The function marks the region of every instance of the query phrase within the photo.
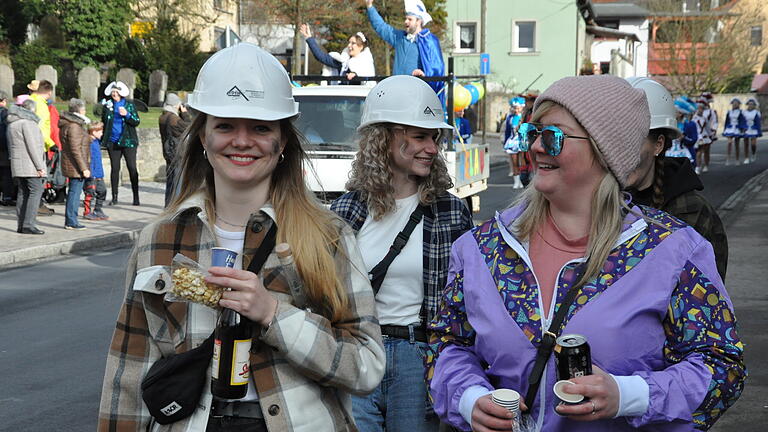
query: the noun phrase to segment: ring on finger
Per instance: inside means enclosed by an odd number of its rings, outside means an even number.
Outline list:
[[[597,411],[596,405],[594,401],[592,400],[590,400],[592,407],[591,415],[595,415]]]

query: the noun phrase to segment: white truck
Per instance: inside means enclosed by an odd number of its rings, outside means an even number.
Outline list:
[[[372,87],[361,85],[321,85],[315,86],[294,87],[293,92],[294,96],[299,105],[300,116],[296,123],[299,130],[307,137],[310,145],[307,149],[315,176],[307,169],[307,184],[324,202],[329,202],[346,192],[345,184],[349,177],[352,161],[358,149],[356,130],[360,123],[365,98]],[[487,189],[490,168],[489,163],[489,149],[486,143],[470,144],[450,143],[442,150],[454,187],[449,191],[460,198],[465,198],[472,211],[479,211],[479,193]]]

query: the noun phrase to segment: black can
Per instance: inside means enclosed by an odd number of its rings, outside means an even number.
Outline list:
[[[588,344],[585,336],[574,334],[568,334],[560,336],[556,340],[556,345],[554,349],[558,375],[558,380],[569,380],[569,379],[592,374],[592,364],[590,348]]]

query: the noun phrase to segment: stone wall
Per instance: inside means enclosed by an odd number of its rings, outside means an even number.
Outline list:
[[[141,181],[149,181],[164,182],[166,164],[162,152],[162,146],[160,138],[159,130],[155,128],[141,129],[137,129],[139,140],[139,144],[137,158],[137,168],[139,175]],[[103,151],[103,164],[105,172],[105,181],[109,183],[111,164],[107,152]],[[129,183],[129,177],[128,172],[125,166],[125,162],[121,158],[121,183]]]

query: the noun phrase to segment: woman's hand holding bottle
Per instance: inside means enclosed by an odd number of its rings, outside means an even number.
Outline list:
[[[253,321],[263,326],[269,326],[276,313],[278,302],[264,287],[258,275],[249,271],[223,267],[210,267],[208,271],[210,276],[206,277],[206,282],[232,289],[223,293],[219,305],[233,310]]]

